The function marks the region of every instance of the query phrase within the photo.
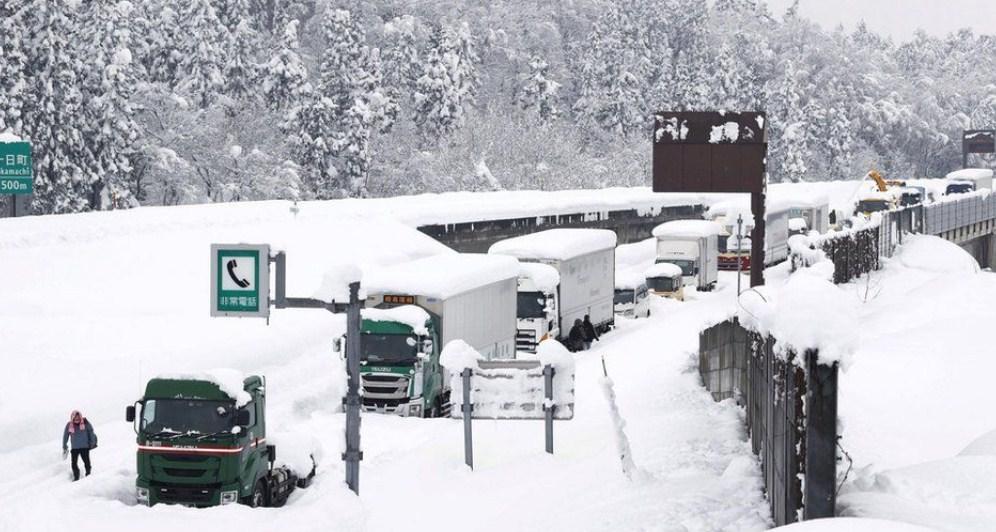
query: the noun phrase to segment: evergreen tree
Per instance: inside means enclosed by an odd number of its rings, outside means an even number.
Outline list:
[[[163,84],[170,89],[174,88],[180,80],[180,67],[183,57],[182,43],[180,41],[181,30],[178,24],[179,13],[168,3],[147,2],[142,4],[146,9],[145,13],[146,31],[138,36],[143,41],[138,51],[138,57],[145,69],[149,81]]]
[[[230,34],[219,19],[209,0],[186,0],[187,3],[182,13],[183,25],[185,36],[179,48],[182,58],[179,68],[180,74],[179,89],[193,98],[199,107],[206,108],[212,104],[220,93],[224,91],[225,82],[222,69],[226,63],[226,43]]]
[[[557,100],[560,84],[549,78],[549,64],[538,55],[534,55],[529,62],[530,71],[521,90],[521,105],[524,110],[532,110],[536,112],[541,123],[549,123],[558,117],[559,113],[557,105]]]
[[[291,20],[286,23],[281,34],[280,44],[276,54],[262,68],[262,94],[267,105],[272,109],[281,109],[289,107],[292,103],[303,98],[310,87],[307,83],[307,70],[298,52],[299,47],[298,36],[298,20]]]
[[[227,56],[227,62],[223,70],[224,82],[224,93],[233,100],[238,107],[245,103],[254,100],[258,95],[256,82],[259,74],[259,67],[254,61],[256,50],[256,34],[250,27],[247,21],[243,20],[235,29],[229,42],[229,50]]]
[[[414,120],[424,144],[435,144],[461,126],[465,118],[465,107],[473,103],[478,83],[478,77],[476,64],[479,60],[473,45],[473,39],[468,26],[465,24],[456,29],[445,26],[436,27],[431,36],[421,76],[416,83],[415,104],[416,108]]]
[[[23,9],[24,1],[18,2],[5,2],[0,5],[0,133],[7,130],[22,131],[24,93],[30,81],[27,77],[26,67],[28,59],[25,53],[25,40],[27,28],[24,19],[25,13]]]

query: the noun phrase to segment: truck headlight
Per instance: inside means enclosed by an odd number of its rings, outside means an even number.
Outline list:
[[[238,490],[234,490],[230,491],[221,491],[220,504],[223,505],[234,503],[236,503],[238,499]]]
[[[421,417],[422,413],[422,404],[411,404],[409,407],[410,416],[415,417]]]
[[[136,500],[138,504],[148,505],[150,500],[149,496],[150,492],[148,488],[140,487],[136,487]]]

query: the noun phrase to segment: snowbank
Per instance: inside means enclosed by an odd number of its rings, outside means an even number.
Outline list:
[[[501,255],[473,254],[441,254],[382,268],[374,269],[364,273],[362,284],[368,294],[408,294],[445,299],[485,285],[508,279],[516,279],[519,272],[519,263],[515,258]]]
[[[770,286],[759,292],[750,291],[741,296],[741,304],[738,314],[740,320],[748,327],[773,336],[777,340],[776,348],[793,348],[800,357],[806,349],[819,349],[819,360],[824,363],[840,362],[844,363],[855,348],[860,324],[857,318],[857,309],[849,295],[832,283],[833,263],[829,261],[821,261],[808,268],[798,270],[781,286]]]
[[[702,220],[676,220],[661,224],[654,228],[652,232],[653,236],[659,238],[702,238],[715,235],[725,234],[723,227],[718,223],[712,221]]]
[[[566,260],[595,252],[615,248],[617,241],[616,235],[613,231],[602,229],[587,229],[557,228],[508,239],[497,242],[490,247],[489,254],[507,255],[523,259]]]
[[[426,325],[430,318],[429,314],[422,308],[414,305],[405,305],[389,309],[365,308],[361,310],[362,319],[378,322],[394,322],[403,324],[411,328],[416,335],[426,335],[428,332]]]
[[[440,364],[450,372],[451,376],[455,381],[460,379],[459,375],[465,369],[477,370],[478,366],[478,362],[484,359],[477,350],[462,340],[458,339],[451,341],[444,346],[440,356]],[[459,396],[454,392],[453,397],[455,401],[460,401]]]
[[[525,262],[520,262],[519,278],[527,278],[531,280],[536,290],[549,293],[555,292],[560,282],[560,276],[558,271],[552,266],[546,264]]]
[[[575,362],[573,354],[568,351],[565,346],[555,339],[547,339],[540,342],[536,350],[536,356],[544,366],[550,365],[558,372],[564,371],[573,374],[575,366]]]
[[[796,217],[797,218],[790,218],[788,224],[789,230],[794,231],[803,231],[807,229],[807,224],[805,219]]]
[[[656,264],[645,270],[644,275],[645,279],[658,278],[667,278],[682,277],[682,271],[680,267],[672,263],[664,262]]]
[[[897,251],[897,255],[901,263],[906,267],[937,273],[944,273],[962,275],[970,275],[980,272],[980,267],[974,257],[958,245],[936,236],[928,235],[909,235],[904,243]]]
[[[362,277],[362,271],[356,264],[341,264],[329,268],[324,275],[319,289],[314,293],[313,297],[322,301],[329,302],[349,302],[349,284],[361,281]],[[361,283],[359,299],[365,299],[365,289]]]
[[[209,382],[215,384],[224,393],[236,401],[236,406],[241,407],[247,404],[251,401],[251,397],[249,393],[244,390],[245,375],[238,371],[233,369],[220,368],[201,372],[182,374],[163,374],[158,376],[157,379],[170,380],[196,380]]]

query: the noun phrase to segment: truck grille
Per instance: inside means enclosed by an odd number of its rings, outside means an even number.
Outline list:
[[[517,329],[516,338],[516,350],[532,353],[536,351],[537,343],[536,333],[532,330],[522,329]]]
[[[395,406],[400,403],[407,402],[410,377],[405,375],[385,374],[361,374],[361,382],[363,389],[363,404],[367,406]]]
[[[221,486],[200,486],[192,487],[161,485],[153,485],[151,489],[155,491],[160,502],[169,503],[194,504],[208,504],[212,502],[213,494]]]

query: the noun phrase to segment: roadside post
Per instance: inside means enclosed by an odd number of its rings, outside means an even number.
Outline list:
[[[0,134],[0,195],[10,196],[9,203],[9,217],[16,217],[28,214],[31,197],[33,193],[33,167],[30,143],[18,140],[8,141],[4,136]]]
[[[555,404],[554,406],[553,387],[553,379],[555,371],[553,366],[547,365],[543,367],[544,385],[544,400],[543,409],[545,413],[545,434],[546,452],[553,455],[553,427]]]
[[[742,218],[742,214],[738,214],[737,225],[737,296],[741,295],[742,258],[742,226],[743,222]]]
[[[463,413],[464,429],[465,464],[473,471],[473,453],[472,430],[472,421],[473,405],[470,399],[470,394],[472,370],[466,367],[461,373],[463,387],[461,412]]]
[[[294,308],[320,309],[337,314],[345,313],[347,318],[346,345],[346,368],[348,376],[347,394],[343,401],[346,417],[345,452],[341,455],[345,465],[345,479],[349,488],[358,495],[359,491],[359,464],[364,455],[360,449],[361,399],[359,395],[360,325],[363,302],[360,298],[360,281],[351,279],[348,285],[348,301],[344,303],[313,298],[286,297],[286,254],[281,251],[271,255],[269,244],[211,244],[211,317],[262,317],[269,320],[269,306],[279,309]],[[271,300],[270,263],[275,265],[274,296]]]

